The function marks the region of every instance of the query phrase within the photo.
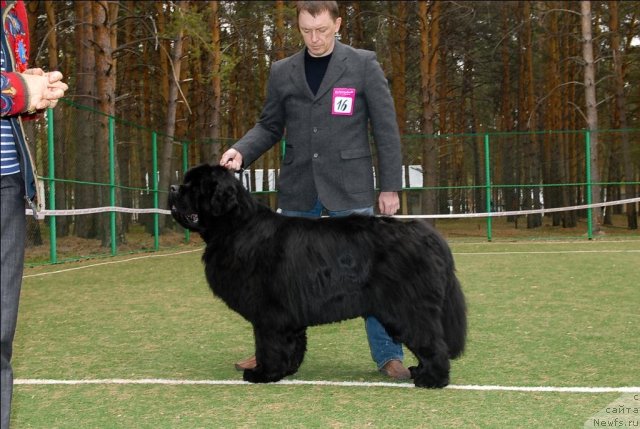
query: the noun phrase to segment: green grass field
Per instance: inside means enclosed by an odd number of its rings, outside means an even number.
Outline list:
[[[362,319],[308,329],[308,351],[300,371],[288,379],[313,381],[356,382],[352,385],[271,385],[225,384],[211,385],[115,384],[105,381],[92,384],[42,384],[37,380],[140,380],[145,379],[239,381],[242,375],[233,369],[233,362],[253,353],[251,326],[210,294],[204,278],[199,249],[186,247],[183,254],[156,253],[26,269],[14,352],[15,390],[11,428],[380,428],[580,428],[593,423],[594,416],[613,402],[630,400],[640,410],[640,377],[638,361],[640,314],[640,240],[613,241],[481,243],[453,243],[452,248],[469,307],[469,334],[466,355],[453,362],[451,384],[462,389],[427,390],[401,387],[411,383],[387,384],[371,362]],[[584,393],[464,389],[467,385],[538,387],[636,387],[637,394],[625,397],[620,393]],[[639,427],[636,413],[630,417],[630,427]],[[407,352],[407,364],[414,364],[414,357]]]

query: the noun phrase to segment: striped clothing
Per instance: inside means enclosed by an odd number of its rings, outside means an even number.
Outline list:
[[[0,137],[1,142],[0,147],[1,162],[0,175],[5,176],[5,175],[16,174],[20,172],[19,161],[10,121],[3,118],[0,122]]]
[[[20,173],[20,167],[12,127],[9,119],[2,118],[0,122],[0,174],[2,176]],[[4,49],[0,49],[0,67],[1,71],[5,71],[5,54]]]

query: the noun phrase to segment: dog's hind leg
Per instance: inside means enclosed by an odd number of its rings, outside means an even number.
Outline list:
[[[296,373],[303,359],[306,348],[306,329],[286,331],[276,331],[274,328],[270,327],[260,330],[254,328],[254,332],[256,344],[256,355],[257,365],[255,369],[251,370],[245,370],[243,376],[243,380],[255,383],[263,383],[276,382],[287,376]]]
[[[449,384],[450,363],[446,344],[442,338],[438,338],[430,341],[430,343],[425,345],[413,344],[404,343],[414,354],[417,358],[419,362],[418,366],[413,366],[409,368],[413,380],[416,387],[435,388],[443,388]]]
[[[440,320],[439,312],[433,308],[413,307],[410,311],[402,313],[402,317],[395,317],[388,315],[380,315],[379,319],[389,334],[393,336],[395,340],[403,343],[415,355],[419,362],[418,366],[410,367],[411,377],[417,387],[440,388],[448,386],[450,366],[448,348],[444,338],[444,332]]]

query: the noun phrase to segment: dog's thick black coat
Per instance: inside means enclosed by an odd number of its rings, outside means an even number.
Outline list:
[[[443,238],[426,223],[419,221],[403,222],[393,218],[357,216],[315,219],[285,217],[256,202],[233,174],[220,166],[200,165],[186,172],[183,185],[171,187],[169,202],[173,217],[185,228],[200,233],[207,245],[203,258],[207,280],[214,294],[254,326],[257,366],[254,370],[245,370],[243,379],[252,382],[274,382],[295,373],[301,364],[306,350],[306,327],[340,321],[361,316],[375,316],[395,340],[404,343],[420,363],[410,369],[416,387],[442,388],[449,383],[450,360],[463,352],[466,334],[466,309],[464,296],[454,272],[454,262],[449,247]]]

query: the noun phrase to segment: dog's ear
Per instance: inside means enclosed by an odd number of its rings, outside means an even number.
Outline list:
[[[237,191],[235,188],[233,179],[227,171],[223,171],[222,175],[218,170],[212,173],[212,191],[210,203],[211,205],[211,213],[215,216],[220,216],[233,211],[238,207]]]
[[[238,204],[236,196],[234,192],[230,192],[233,188],[222,189],[218,186],[215,192],[213,193],[211,201],[211,213],[215,216],[220,216],[228,213],[232,211],[236,208]]]

